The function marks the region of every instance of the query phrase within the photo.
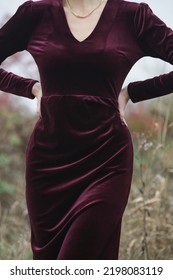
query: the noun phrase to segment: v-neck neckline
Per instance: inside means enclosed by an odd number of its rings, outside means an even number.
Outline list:
[[[85,39],[81,40],[81,41],[76,38],[72,32],[68,23],[66,15],[64,9],[63,5],[63,1],[61,0],[60,1],[60,7],[62,16],[65,23],[65,25],[66,31],[73,40],[79,44],[85,43],[88,40],[95,34],[101,25],[101,24],[103,21],[103,19],[107,13],[108,9],[109,11],[109,6],[113,0],[107,0],[107,1],[103,9],[97,22],[95,26],[88,36]],[[119,1],[117,0],[116,0],[117,2]]]

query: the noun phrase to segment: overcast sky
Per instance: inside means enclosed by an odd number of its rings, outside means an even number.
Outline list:
[[[173,28],[173,0],[147,0],[143,1],[137,0],[135,2],[144,2],[148,4],[152,9],[169,27]],[[3,18],[4,15],[9,13],[12,14],[15,12],[19,5],[25,2],[25,0],[8,0],[10,1],[4,0],[0,0],[0,18]],[[129,0],[129,2],[134,2],[134,1]]]
[[[173,66],[167,63],[165,63],[157,59],[145,58],[136,63],[136,64],[132,69],[127,78],[125,82],[125,86],[128,82],[143,79],[164,73],[173,70]],[[152,9],[157,16],[159,16],[167,25],[173,29],[173,0],[149,0],[141,1],[137,0],[133,1],[129,0],[131,2],[144,2],[148,4]],[[19,5],[25,2],[26,1],[20,0],[0,0],[0,19],[4,17],[5,14],[11,14],[11,15],[15,12]],[[34,108],[33,101],[28,101],[29,106]],[[16,74],[20,74],[21,69],[17,69],[13,68],[19,72]]]
[[[173,28],[173,18],[172,14],[173,8],[173,0],[152,0],[138,1],[140,0],[133,1],[129,0],[129,2],[144,2],[150,5],[150,6],[156,14],[170,26],[172,25]],[[9,12],[14,13],[17,8],[20,4],[24,3],[26,1],[20,0],[0,0],[0,12],[1,16],[3,13]]]

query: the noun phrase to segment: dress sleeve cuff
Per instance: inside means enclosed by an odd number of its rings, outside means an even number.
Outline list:
[[[135,83],[129,83],[127,87],[128,94],[132,102],[135,103],[140,101],[139,94],[140,96],[140,92],[138,95],[137,93],[137,87],[136,87],[138,82],[133,82]]]

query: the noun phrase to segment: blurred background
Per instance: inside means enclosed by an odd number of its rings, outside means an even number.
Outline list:
[[[120,255],[120,259],[173,259],[173,145],[172,141],[173,135],[173,95],[169,95],[148,101],[133,104],[129,102],[126,114],[126,118],[132,137],[134,145],[134,172],[132,186],[128,205],[126,209],[123,221]],[[31,259],[32,257],[30,246],[30,233],[28,217],[25,200],[25,152],[28,141],[36,120],[36,100],[31,100],[5,93],[0,92],[0,259]],[[168,72],[173,70],[173,66],[158,59],[145,58],[138,61],[129,74],[124,84],[125,85],[132,81],[141,80]],[[3,63],[2,67],[8,71],[30,78],[39,79],[38,71],[33,59],[26,51],[16,54],[9,58]],[[173,4],[172,0],[145,0],[156,14],[170,27],[173,28],[173,21],[172,16]],[[7,1],[5,0],[0,0],[0,26],[2,26],[14,13],[19,5],[26,1],[20,0]],[[142,2],[137,0],[134,2]]]

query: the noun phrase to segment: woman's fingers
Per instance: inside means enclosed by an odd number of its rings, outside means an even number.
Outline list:
[[[37,106],[36,113],[38,117],[41,117],[41,97],[37,97]]]
[[[125,117],[125,109],[127,104],[129,100],[129,96],[128,94],[127,87],[125,88],[123,88],[120,93],[119,96],[118,100],[119,106],[119,110],[121,119],[125,124],[126,125],[127,125],[126,121],[124,115]]]
[[[125,119],[126,118],[122,118],[121,116],[122,121],[124,122],[127,127],[128,127],[128,125]]]
[[[42,91],[41,86],[39,82],[38,82],[34,84],[32,89],[32,93],[37,99],[37,104],[36,113],[38,117],[41,117],[41,105]]]

